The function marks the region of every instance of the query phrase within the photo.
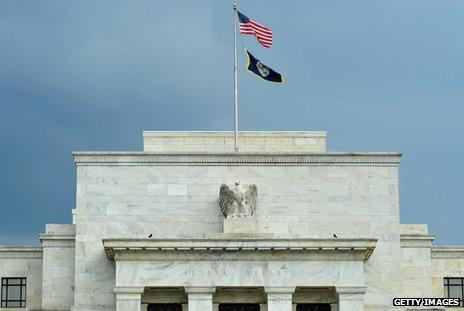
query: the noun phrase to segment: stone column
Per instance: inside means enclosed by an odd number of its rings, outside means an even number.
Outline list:
[[[113,289],[116,295],[116,311],[141,311],[141,297],[144,291],[144,287],[132,287],[118,286]]]
[[[339,299],[338,308],[339,311],[363,311],[363,305],[364,307],[363,298],[364,294],[366,290],[366,287],[336,287],[337,294]]]
[[[293,294],[295,290],[295,287],[265,287],[265,291],[267,295],[267,311],[292,311],[292,300]]]
[[[215,291],[215,287],[186,287],[185,290],[188,296],[188,311],[213,311],[213,294]]]

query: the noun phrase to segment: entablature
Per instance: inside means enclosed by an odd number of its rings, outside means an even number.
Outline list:
[[[401,247],[404,248],[430,248],[432,247],[432,243],[435,238],[435,236],[434,235],[426,234],[401,234],[400,239],[401,237]]]
[[[43,257],[43,251],[42,247],[16,246],[0,246],[0,259],[42,259]]]
[[[230,152],[220,153],[196,152],[198,153],[154,152],[73,152],[75,164],[78,165],[168,165],[172,164],[179,165],[266,165],[274,164],[281,165],[315,165],[324,164],[347,165],[398,165],[402,154],[395,152],[341,152],[319,153],[258,153],[242,152],[236,153]]]
[[[433,247],[431,250],[431,258],[434,259],[464,259],[464,246],[451,246],[449,247]]]
[[[102,240],[108,259],[118,261],[201,261],[205,260],[216,261],[310,261],[321,260],[344,261],[363,261],[369,259],[375,248],[377,240],[368,238],[344,239],[311,238],[303,239],[251,239],[235,238],[213,239],[143,239],[110,238]]]
[[[75,247],[75,235],[69,235],[45,234],[41,234],[40,233],[39,238],[41,242],[44,247]]]

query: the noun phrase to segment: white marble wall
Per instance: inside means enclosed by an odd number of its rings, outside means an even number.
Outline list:
[[[239,287],[243,286],[254,287],[291,287],[295,284],[302,286],[328,287],[333,286],[351,286],[356,285],[361,286],[364,282],[363,267],[362,262],[352,261],[292,261],[288,262],[272,261],[268,262],[252,261],[202,261],[194,262],[190,261],[162,262],[118,261],[116,269],[116,286],[160,286],[164,287],[187,286],[203,287],[207,286],[220,287]]]
[[[41,237],[43,248],[43,275],[42,298],[42,307],[45,309],[56,309],[65,308],[69,309],[74,303],[75,249],[74,239],[75,237],[75,226],[68,224],[47,224],[45,232]]]
[[[107,259],[100,239],[111,236],[146,237],[152,232],[155,237],[166,236],[192,236],[223,232],[223,215],[217,205],[220,183],[237,181],[256,184],[258,188],[258,207],[257,218],[263,231],[278,234],[331,237],[334,233],[341,237],[370,237],[378,239],[377,247],[369,261],[365,263],[365,278],[368,289],[365,295],[365,304],[389,306],[393,297],[398,295],[401,290],[401,257],[398,200],[398,167],[394,164],[360,162],[353,163],[331,163],[288,165],[217,165],[213,163],[204,163],[192,165],[148,164],[109,165],[94,163],[87,165],[81,163],[77,166],[76,253],[76,306],[114,306],[114,266]],[[151,149],[150,145],[175,143],[176,137],[160,139],[145,133],[145,150],[150,151],[167,151]],[[288,143],[293,146],[304,146],[309,142],[292,137]],[[285,152],[287,147],[276,143],[276,151]],[[195,144],[209,145],[205,140],[201,143],[190,137]],[[196,150],[184,146],[178,151]]]
[[[165,152],[230,152],[234,151],[234,132],[163,132],[143,131],[144,147],[144,151]],[[238,142],[240,151],[253,152],[268,152],[272,151],[289,152],[307,152],[322,153],[326,151],[326,132],[319,131],[313,132],[240,132]]]
[[[42,251],[40,248],[22,247],[0,247],[0,279],[4,277],[26,277],[27,286],[26,289],[26,308],[0,308],[0,310],[18,311],[20,310],[27,311],[41,308],[42,286]]]
[[[216,289],[215,287],[210,287],[206,286],[204,287],[186,287],[185,290],[187,294],[188,298],[188,311],[213,311],[213,295]]]
[[[428,234],[427,225],[401,225],[401,244],[403,257],[402,258],[402,295],[399,297],[432,297],[431,258],[431,249],[434,236]]]
[[[114,305],[114,295],[111,290],[114,280],[114,268],[106,258],[101,242],[102,237],[113,236],[147,237],[150,232],[156,236],[171,235],[182,235],[189,236],[222,231],[223,216],[216,203],[220,184],[237,180],[247,183],[255,183],[258,187],[258,217],[273,233],[330,236],[335,233],[340,237],[371,236],[379,239],[375,252],[366,266],[366,280],[370,286],[366,294],[367,303],[391,303],[391,297],[397,294],[401,278],[400,257],[397,167],[391,166],[334,165],[290,166],[144,166],[77,166],[77,194],[76,279],[76,303],[86,305]]]
[[[267,297],[267,311],[293,311],[293,307],[292,300],[295,289],[295,287],[266,287],[265,290]]]
[[[450,247],[448,248],[432,248],[431,270],[432,284],[432,292],[434,297],[443,297],[444,293],[444,278],[449,277],[455,277],[464,278],[464,247]]]

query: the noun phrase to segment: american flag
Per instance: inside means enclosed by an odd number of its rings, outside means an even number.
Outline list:
[[[247,17],[241,13],[237,11],[239,19],[240,33],[242,34],[253,35],[257,37],[258,42],[266,48],[270,48],[272,44],[272,30],[253,20]]]

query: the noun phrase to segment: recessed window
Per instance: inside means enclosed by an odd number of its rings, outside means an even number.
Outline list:
[[[445,298],[459,298],[460,300],[460,306],[464,306],[464,278],[444,278],[444,288]]]
[[[22,308],[26,307],[26,278],[20,278],[14,277],[16,278],[1,278],[1,307],[4,308]]]
[[[232,304],[224,303],[226,304],[221,303],[220,305],[219,303],[219,311],[258,311],[261,309],[260,308],[259,304]]]
[[[147,308],[148,311],[182,311],[182,304],[171,303],[169,304],[149,304]]]
[[[331,308],[330,304],[297,304],[297,311],[330,311],[331,309]]]

